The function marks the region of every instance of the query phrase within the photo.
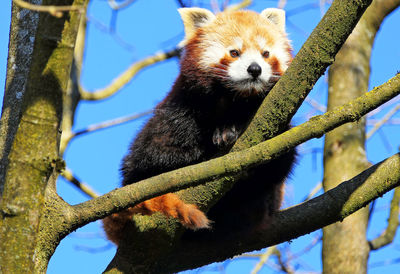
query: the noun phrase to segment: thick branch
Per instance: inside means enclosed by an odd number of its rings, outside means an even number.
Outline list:
[[[280,80],[270,92],[258,111],[252,122],[244,133],[235,145],[234,150],[239,150],[256,144],[275,135],[289,124],[291,118],[295,113],[315,83],[325,71],[327,67],[333,63],[336,54],[356,25],[362,14],[371,2],[370,0],[359,1],[335,0],[325,15],[304,44],[288,69]]]
[[[372,201],[400,184],[400,155],[397,154],[366,170],[352,179],[344,182],[335,188],[330,190],[324,194],[306,202],[278,212],[270,225],[265,229],[255,232],[245,239],[241,234],[228,239],[224,239],[222,243],[218,241],[184,242],[166,257],[163,262],[158,262],[159,268],[153,269],[157,273],[171,273],[197,267],[217,261],[222,261],[242,253],[256,250],[294,239],[328,225],[342,220],[365,206]]]
[[[75,213],[79,215],[79,222],[74,225],[78,227],[90,222],[99,219],[134,205],[150,198],[200,184],[223,176],[236,174],[241,171],[262,163],[265,163],[281,155],[301,143],[313,138],[319,138],[326,132],[345,123],[356,121],[367,113],[400,93],[400,75],[397,75],[386,83],[356,99],[323,115],[317,116],[302,124],[278,136],[243,151],[231,153],[219,158],[162,174],[116,190],[92,200],[74,206]]]

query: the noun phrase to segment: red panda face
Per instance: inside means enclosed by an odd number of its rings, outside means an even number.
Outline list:
[[[186,57],[195,62],[194,66],[205,73],[212,76],[225,86],[245,96],[263,94],[270,90],[287,68],[291,60],[291,48],[284,29],[284,14],[282,10],[272,9],[266,9],[260,14],[248,11],[225,12],[215,15],[206,10],[195,8],[192,13],[180,11],[185,24],[186,40]],[[197,19],[197,24],[188,25],[188,21]]]

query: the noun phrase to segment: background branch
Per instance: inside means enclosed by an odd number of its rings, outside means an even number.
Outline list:
[[[80,92],[82,100],[87,100],[91,101],[96,100],[101,100],[107,98],[111,96],[117,92],[125,85],[141,70],[146,67],[159,62],[173,57],[178,56],[180,50],[177,48],[166,52],[158,53],[152,56],[146,58],[131,65],[128,69],[115,79],[114,79],[110,85],[102,89],[93,92],[89,92],[80,87]]]
[[[387,123],[392,116],[396,114],[399,109],[400,111],[400,104],[398,104],[387,113],[381,120],[377,122],[371,130],[367,133],[366,138],[367,139],[368,139],[378,130],[386,123]]]
[[[46,198],[47,217],[42,219],[41,232],[46,241],[42,243],[41,247],[48,246],[51,238],[54,249],[63,237],[72,231],[88,223],[105,217],[113,213],[120,211],[143,201],[160,195],[203,183],[224,176],[237,176],[242,171],[255,165],[267,162],[308,139],[321,136],[324,132],[344,123],[357,120],[372,109],[377,107],[386,101],[400,93],[400,74],[386,83],[343,106],[317,117],[276,137],[253,147],[240,152],[230,153],[222,157],[162,174],[112,191],[102,196],[71,207],[58,197],[54,190],[49,189]],[[174,223],[178,228],[178,221],[170,219],[169,224]],[[53,251],[46,249],[50,257]],[[391,180],[387,179],[384,186],[392,186],[386,182]],[[154,264],[147,267],[156,267]],[[375,193],[380,188],[376,188]],[[147,218],[153,220],[157,218]],[[361,196],[369,197],[368,195]]]
[[[391,201],[390,208],[390,213],[389,215],[387,228],[385,230],[380,236],[370,241],[369,242],[369,243],[371,250],[376,250],[391,243],[392,243],[399,225],[399,214],[400,192],[400,188],[396,188],[393,194],[393,197]]]
[[[46,5],[48,6],[41,5],[37,5],[26,2],[22,0],[13,0],[16,4],[23,8],[28,9],[34,11],[44,12],[48,12],[50,14],[55,17],[60,18],[63,16],[64,12],[77,11],[82,13],[86,10],[84,6],[62,6]]]
[[[70,182],[86,195],[91,198],[95,198],[99,196],[99,194],[95,191],[88,185],[87,184],[82,182],[78,179],[76,177],[69,168],[65,168],[61,174],[66,180]]]
[[[392,189],[400,184],[400,155],[397,154],[370,168],[348,181],[344,182],[335,188],[330,190],[322,195],[303,203],[278,212],[272,222],[267,228],[257,231],[245,238],[241,235],[235,235],[227,239],[223,239],[223,243],[216,241],[181,242],[179,246],[165,258],[159,258],[169,262],[173,262],[180,258],[176,265],[168,264],[168,269],[162,269],[154,268],[161,273],[176,272],[189,268],[198,267],[212,262],[225,260],[235,255],[263,248],[290,240],[306,234],[333,223],[340,221],[366,205],[384,193]],[[196,256],[196,265],[193,265],[193,256]],[[164,265],[161,260],[158,265]],[[189,250],[196,250],[195,254]],[[191,262],[190,266],[185,262]]]

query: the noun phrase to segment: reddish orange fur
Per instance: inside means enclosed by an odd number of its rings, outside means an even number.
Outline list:
[[[210,222],[204,213],[198,209],[196,205],[184,203],[175,193],[169,193],[145,201],[131,208],[129,208],[119,213],[115,213],[103,220],[104,228],[109,239],[113,242],[117,244],[119,243],[123,234],[122,232],[128,220],[131,219],[134,214],[151,215],[157,212],[162,213],[167,216],[179,219],[183,226],[193,229],[204,228],[209,228]]]
[[[235,59],[227,53],[219,60],[214,63],[202,63],[203,57],[211,42],[218,41],[225,49],[236,45],[235,38],[239,37],[244,41],[240,51],[244,52],[249,49],[257,49],[261,55],[264,50],[258,38],[264,39],[267,45],[278,45],[289,53],[291,52],[291,47],[285,33],[281,33],[271,21],[254,12],[248,11],[237,11],[233,12],[219,13],[213,23],[198,29],[187,39],[185,47],[185,55],[190,57],[181,62],[181,75],[197,80],[189,82],[189,86],[194,82],[204,89],[210,86],[210,73],[221,76],[226,76],[226,71],[228,67]],[[186,227],[192,229],[207,228],[211,225],[207,216],[194,205],[183,202],[176,194],[169,193],[164,195],[147,200],[133,207],[112,215],[103,220],[104,228],[109,239],[118,245],[122,237],[124,228],[134,214],[150,215],[154,213],[159,212],[169,217],[176,218]],[[265,191],[263,198],[268,202],[268,206],[265,210],[264,224],[269,223],[268,219],[280,206],[283,196],[283,182],[272,187],[269,191]],[[162,147],[163,152],[183,154],[180,149],[170,145],[175,137],[171,131],[166,130],[161,136],[154,135],[152,144]],[[281,60],[271,52],[271,56],[266,60],[271,66],[274,76],[282,75],[291,58]],[[252,208],[259,206],[247,193],[239,192],[238,198],[246,197],[241,201],[233,200],[236,205],[248,209],[250,213],[241,215],[245,216],[250,215]],[[177,96],[176,92],[183,89],[182,79],[178,77],[177,82],[172,91],[157,108],[163,111],[163,104],[170,103],[171,97]],[[217,98],[219,108],[215,110],[216,116],[224,116],[223,112],[230,107],[232,102],[228,102],[226,98]],[[171,166],[175,168],[196,162],[198,159],[193,158]],[[227,214],[236,214],[235,210],[221,213],[216,209],[217,214],[211,217],[214,220]],[[241,97],[248,97],[253,94],[253,90],[239,92]],[[222,131],[222,140],[228,144],[227,131]],[[281,177],[278,181],[286,177],[288,171],[278,171]],[[274,171],[279,165],[277,161],[270,169]],[[210,95],[210,100],[216,100],[214,95]],[[228,230],[221,230],[230,232],[232,228],[228,224]],[[133,183],[142,178],[124,183]],[[151,129],[145,129],[148,135]],[[203,132],[201,136],[207,136]],[[221,222],[220,227],[225,226]],[[262,176],[258,174],[255,178]],[[187,122],[187,118],[182,121]],[[152,172],[147,173],[152,176]],[[290,162],[290,159],[284,162]]]

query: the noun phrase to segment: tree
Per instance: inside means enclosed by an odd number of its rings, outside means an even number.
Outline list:
[[[73,134],[71,129],[75,110],[80,99],[91,100],[107,97],[116,90],[115,85],[93,94],[80,90],[76,79],[82,54],[81,47],[74,48],[78,35],[79,26],[84,27],[83,15],[87,1],[44,1],[42,5],[64,5],[71,12],[63,13],[58,9],[51,9],[27,21],[21,19],[19,6],[13,6],[9,56],[5,96],[0,128],[1,166],[0,173],[2,194],[0,228],[0,264],[4,272],[30,271],[41,272],[45,270],[49,259],[62,238],[78,227],[160,194],[181,190],[180,194],[185,199],[207,205],[219,198],[215,193],[224,193],[246,167],[268,161],[310,138],[320,137],[326,132],[346,123],[358,121],[364,115],[400,93],[400,80],[398,75],[366,94],[366,85],[356,86],[356,92],[343,102],[331,104],[328,112],[273,138],[294,114],[316,81],[333,61],[336,54],[371,1],[335,1],[298,54],[285,75],[269,94],[252,123],[236,144],[233,152],[223,157],[168,173],[114,191],[72,207],[57,196],[55,184],[59,172],[66,177],[72,175],[64,168],[61,156]],[[327,193],[300,205],[279,212],[268,231],[242,239],[233,239],[222,246],[218,243],[201,243],[189,244],[178,240],[183,228],[176,222],[157,215],[152,217],[134,216],[140,235],[121,246],[107,271],[146,272],[177,271],[228,258],[234,255],[286,241],[343,219],[400,184],[400,160],[397,154],[385,161],[368,168],[362,158],[358,169],[345,178],[326,173],[325,184],[333,177],[345,182]],[[125,83],[142,67],[177,55],[177,49],[134,64],[123,76]],[[372,14],[380,16],[373,26],[375,33],[386,14],[399,5],[398,1],[385,1],[383,12],[376,14],[377,7],[383,7],[382,1],[375,1]],[[18,46],[27,38],[16,35],[22,28],[35,37],[35,46],[25,50]],[[342,147],[345,141],[330,141],[327,137],[326,158]],[[368,11],[345,46],[351,44],[354,36],[363,31],[362,22],[368,22]],[[332,89],[335,84],[333,65],[330,74]],[[345,54],[346,46],[337,57],[337,67],[341,67],[339,57]],[[362,44],[370,48],[373,38]],[[199,191],[204,194],[201,201],[196,195]],[[364,137],[357,138],[362,147]],[[393,220],[398,218],[395,208]],[[364,64],[369,62],[367,53]],[[17,231],[10,235],[7,230]],[[361,81],[366,81],[367,73]],[[346,82],[346,87],[354,86]]]

